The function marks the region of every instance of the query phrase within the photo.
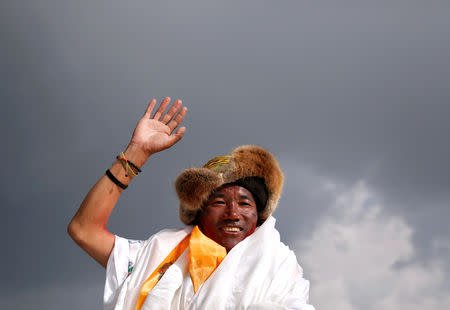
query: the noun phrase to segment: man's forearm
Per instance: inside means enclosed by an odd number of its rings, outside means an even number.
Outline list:
[[[114,235],[107,230],[107,223],[113,209],[123,190],[123,189],[111,181],[108,176],[103,175],[88,193],[68,227],[68,233],[77,244],[91,256],[102,265],[106,266],[107,260],[114,244]],[[124,153],[126,158],[139,167],[143,167],[148,157],[137,145],[130,145]],[[122,184],[127,185],[130,183],[131,179],[118,159],[109,170]]]

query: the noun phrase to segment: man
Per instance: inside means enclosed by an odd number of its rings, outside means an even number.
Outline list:
[[[175,185],[180,202],[179,217],[188,226],[184,229],[164,230],[154,235],[148,241],[134,241],[115,236],[106,230],[108,219],[121,193],[151,155],[170,147],[182,138],[186,127],[178,127],[187,111],[179,99],[164,113],[170,102],[168,96],[162,102],[155,114],[151,116],[157,100],[151,101],[143,117],[138,123],[126,150],[89,192],[68,227],[69,234],[85,251],[107,269],[103,309],[295,309],[310,310],[315,308],[307,304],[310,283],[302,278],[302,271],[292,251],[280,241],[278,233],[274,227],[275,220],[271,215],[277,205],[283,182],[283,175],[275,158],[265,149],[255,146],[242,146],[235,149],[231,155],[217,157],[209,161],[204,167],[187,169],[178,176]]]

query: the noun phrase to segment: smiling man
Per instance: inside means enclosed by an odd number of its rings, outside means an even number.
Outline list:
[[[68,227],[69,234],[85,251],[106,268],[106,279],[104,297],[104,309],[126,310],[155,309],[287,309],[311,310],[315,308],[308,304],[309,282],[302,277],[302,271],[293,252],[280,241],[279,233],[275,228],[275,220],[271,215],[277,206],[283,183],[283,175],[276,159],[270,152],[258,146],[246,145],[234,149],[231,154],[214,158],[201,167],[183,170],[174,183],[179,199],[179,217],[187,227],[183,229],[167,229],[157,233],[145,241],[128,240],[115,235],[106,230],[108,219],[120,195],[151,155],[170,147],[182,138],[185,128],[181,127],[175,131],[187,112],[178,99],[164,114],[171,98],[165,98],[153,116],[152,112],[156,104],[155,100],[151,101],[143,117],[138,123],[128,147],[89,192]]]
[[[255,231],[258,218],[256,203],[252,193],[242,186],[231,184],[227,184],[218,189],[216,192],[212,193],[204,205],[201,212],[199,212],[199,219],[198,223],[203,233],[216,242],[226,248],[228,252],[237,244]]]

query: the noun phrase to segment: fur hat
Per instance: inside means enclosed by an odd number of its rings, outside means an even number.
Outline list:
[[[226,184],[233,183],[247,188],[255,197],[259,205],[258,212],[259,223],[264,222],[273,212],[276,208],[282,190],[283,182],[283,174],[275,157],[269,152],[261,147],[253,145],[244,145],[234,149],[230,155],[217,157],[208,162],[203,168],[190,168],[182,171],[175,181],[175,188],[180,201],[179,211],[179,215],[182,222],[187,225],[192,225],[203,204],[216,189]]]

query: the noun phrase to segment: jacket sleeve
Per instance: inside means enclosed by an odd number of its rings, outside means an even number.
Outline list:
[[[106,276],[103,302],[105,310],[113,309],[119,292],[122,285],[133,269],[137,254],[144,241],[127,239],[115,235],[115,243],[112,251],[109,257],[106,270]]]

